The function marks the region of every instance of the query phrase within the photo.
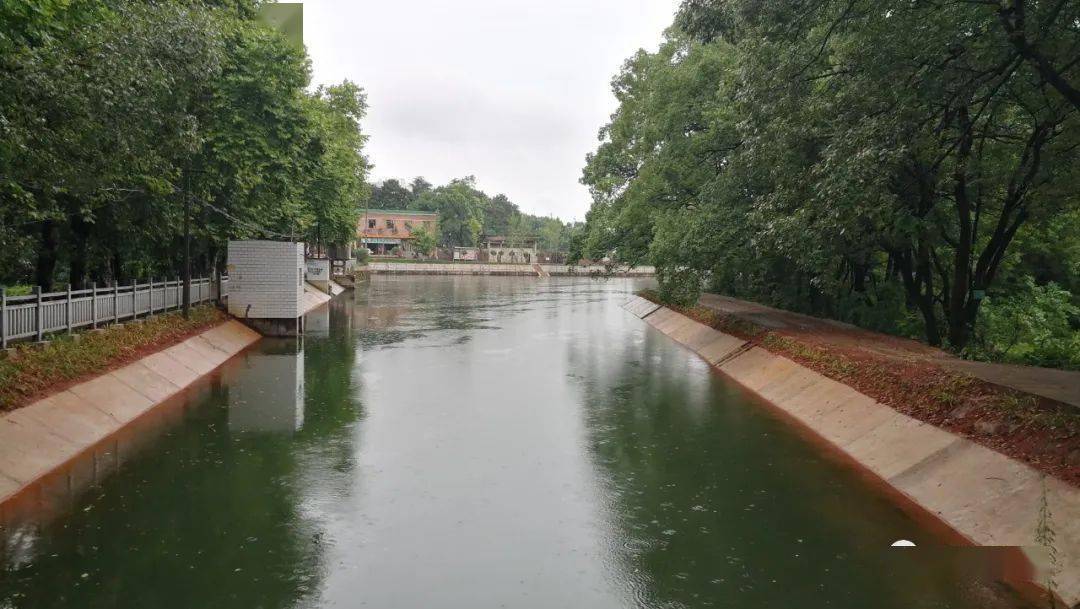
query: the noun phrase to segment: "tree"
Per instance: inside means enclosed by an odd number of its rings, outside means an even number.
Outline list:
[[[371,196],[368,206],[373,209],[407,209],[415,198],[412,192],[401,184],[397,179],[388,179],[373,187]]]
[[[437,242],[436,236],[424,226],[421,226],[412,231],[413,243],[416,250],[423,256],[430,256],[432,251],[435,249]]]
[[[420,196],[414,203],[415,209],[438,212],[439,217],[440,243],[446,247],[463,246],[476,246],[482,230],[481,199],[474,187],[475,180],[471,177],[455,180],[447,185],[436,188]]]
[[[367,111],[366,98],[362,89],[353,83],[346,81],[341,84],[318,88],[308,102],[312,107],[309,111],[315,127],[313,139],[308,148],[322,152],[315,159],[315,170],[306,177],[308,185],[305,199],[313,215],[307,234],[308,241],[319,244],[344,245],[355,239],[359,211],[355,201],[366,199],[370,194],[365,179],[369,166],[362,152],[366,137],[361,133],[360,122]]]
[[[36,282],[47,290],[56,282],[113,281],[178,274],[186,203],[192,207],[193,256],[197,273],[220,264],[225,239],[233,237],[301,237],[332,242],[352,239],[358,203],[367,198],[364,138],[358,127],[366,105],[361,90],[349,82],[308,92],[310,67],[306,55],[256,19],[256,2],[244,0],[208,4],[173,1],[146,3],[129,0],[61,0],[31,3],[15,0],[0,7],[0,244],[0,282]]]
[[[836,316],[884,330],[907,333],[913,329],[907,311],[915,312],[927,342],[963,349],[969,343],[983,301],[1005,278],[1025,271],[1015,247],[1077,205],[1079,112],[1053,74],[1069,82],[1076,73],[1075,3],[976,2],[935,4],[860,0],[823,0],[803,6],[777,0],[686,1],[660,50],[631,57],[612,85],[620,104],[582,175],[594,198],[581,248],[590,258],[609,254],[627,263],[647,259],[657,264],[663,292],[691,301],[703,286],[807,312]],[[1024,39],[1034,54],[1020,50],[1014,32],[1023,23]],[[1037,7],[1037,23],[1020,19],[1016,12]]]

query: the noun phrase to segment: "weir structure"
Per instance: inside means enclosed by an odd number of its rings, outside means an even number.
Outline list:
[[[1052,581],[1052,590],[1067,607],[1080,607],[1080,490],[1018,461],[972,441],[900,413],[846,385],[736,337],[724,333],[636,295],[624,304],[623,308],[702,357],[715,368],[760,397],[910,503],[973,545],[1017,547],[1032,565],[1031,581],[1010,583],[1044,588]],[[1053,550],[1040,544],[1040,530],[1048,526],[1053,532]],[[1054,515],[1052,522],[1041,522],[1047,513]]]

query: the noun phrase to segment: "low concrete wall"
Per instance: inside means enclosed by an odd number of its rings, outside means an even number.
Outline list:
[[[1027,465],[957,435],[906,416],[848,386],[828,378],[793,361],[706,326],[676,312],[635,296],[623,306],[644,321],[692,350],[740,384],[761,396],[891,487],[974,544],[986,546],[1020,546],[1036,568],[1035,584],[1042,585],[1053,568],[1035,539],[1045,483],[1046,500],[1052,513],[1058,561],[1055,577],[1058,595],[1070,607],[1080,605],[1080,489],[1040,473]]]
[[[69,388],[0,417],[0,506],[25,488],[89,450],[210,372],[261,337],[258,333],[235,321],[228,321],[191,338],[125,366]]]
[[[381,274],[465,275],[498,275],[521,276],[538,276],[539,274],[532,264],[442,263],[422,263],[379,261],[372,261],[367,266],[367,270],[372,273]],[[549,264],[539,264],[542,270],[552,276],[586,276],[606,273],[604,266],[576,266]],[[652,267],[635,267],[616,272],[616,276],[654,276],[656,270]]]

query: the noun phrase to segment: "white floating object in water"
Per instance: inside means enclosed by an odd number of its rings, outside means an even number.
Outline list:
[[[908,540],[902,539],[896,541],[891,544],[891,547],[914,547],[917,545],[913,542]]]

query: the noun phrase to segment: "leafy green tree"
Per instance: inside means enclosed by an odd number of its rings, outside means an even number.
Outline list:
[[[1076,3],[984,2],[934,4],[861,0],[824,0],[801,6],[778,0],[686,1],[659,52],[632,56],[612,84],[620,104],[582,175],[594,198],[580,248],[589,258],[610,255],[627,263],[649,259],[659,267],[662,291],[690,301],[703,286],[811,313],[835,316],[893,331],[911,332],[911,311],[928,342],[963,349],[971,339],[983,300],[1032,269],[1019,247],[1031,248],[1077,206],[1080,114],[1068,94],[1080,68],[1075,56]],[[1046,277],[1071,286],[1072,278]]]
[[[306,55],[255,19],[257,3],[246,0],[207,4],[175,0],[147,3],[130,0],[56,0],[31,3],[15,0],[0,7],[0,239],[0,282],[35,282],[48,289],[57,281],[126,281],[136,277],[176,275],[180,270],[185,206],[191,207],[195,272],[204,272],[221,263],[224,241],[232,237],[293,237],[334,242],[352,239],[358,203],[367,198],[365,140],[358,126],[366,106],[361,90],[350,83],[308,91],[310,67]]]
[[[418,197],[432,189],[432,184],[422,177],[418,176],[411,181],[409,188],[413,197]]]
[[[421,226],[412,231],[413,243],[416,250],[423,256],[430,256],[437,244],[437,238],[434,233],[429,230],[426,226]]]
[[[339,85],[319,87],[308,102],[313,107],[307,112],[314,118],[315,136],[307,149],[321,152],[315,163],[315,171],[306,178],[308,185],[305,200],[313,215],[307,234],[308,242],[342,245],[355,239],[359,211],[355,201],[366,199],[370,193],[366,178],[369,166],[362,152],[366,139],[360,128],[360,123],[366,112],[366,98],[361,88],[348,80]]]
[[[436,188],[420,196],[414,203],[414,209],[439,212],[440,243],[446,247],[463,246],[476,246],[482,230],[481,199],[474,187],[474,180],[471,176],[463,179],[453,180],[450,184]]]
[[[388,179],[372,188],[372,192],[368,207],[375,209],[407,209],[415,198],[414,193],[404,186],[396,179]]]

